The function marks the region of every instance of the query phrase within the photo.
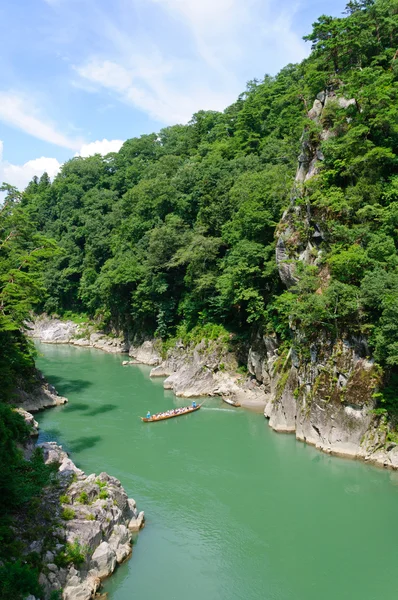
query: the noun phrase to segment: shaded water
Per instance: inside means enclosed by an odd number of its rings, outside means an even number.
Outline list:
[[[154,424],[143,424],[138,416],[188,403],[163,390],[162,381],[149,379],[149,368],[141,366],[121,367],[123,357],[110,355],[95,350],[65,346],[40,345],[39,367],[62,394],[69,398],[69,405],[38,413],[41,430],[40,440],[57,440],[71,453],[76,464],[88,473],[106,471],[120,479],[127,492],[146,513],[147,525],[140,534],[131,559],[104,584],[111,600],[376,600],[397,597],[397,537],[398,473],[384,471],[353,461],[330,457],[296,441],[293,436],[274,434],[263,416],[227,406],[218,399],[209,399],[198,413]]]

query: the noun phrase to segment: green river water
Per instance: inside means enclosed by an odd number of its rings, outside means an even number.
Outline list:
[[[143,424],[139,418],[149,409],[154,412],[188,403],[163,389],[161,380],[149,380],[149,368],[141,366],[121,367],[123,357],[71,346],[38,345],[41,355],[37,364],[61,394],[69,398],[68,405],[39,413],[40,440],[57,440],[70,453],[76,464],[88,473],[105,471],[120,479],[128,494],[146,514],[146,528],[140,533],[131,558],[104,585],[110,600],[378,600],[397,598],[398,473],[384,471],[358,462],[327,456],[289,436],[273,433],[262,415],[226,406],[218,399],[209,399],[198,413],[155,424]]]

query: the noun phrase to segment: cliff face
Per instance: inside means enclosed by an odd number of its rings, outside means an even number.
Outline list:
[[[43,590],[43,600],[51,599],[58,591],[63,600],[90,600],[101,586],[101,580],[111,575],[117,566],[131,555],[133,535],[139,531],[144,523],[144,512],[138,512],[134,499],[129,499],[119,480],[105,473],[87,475],[75,465],[64,450],[54,442],[40,443],[46,464],[55,464],[58,470],[52,483],[45,489],[43,498],[36,502],[34,510],[20,515],[14,527],[16,538],[25,548],[27,554],[36,553],[40,571],[39,582]],[[17,409],[31,430],[32,441],[24,447],[25,457],[29,460],[35,447],[34,439],[38,434],[38,424],[30,413],[22,409]]]
[[[279,355],[278,349],[270,347],[270,339],[259,337],[249,355],[249,370],[258,377],[258,373],[266,372],[271,382],[271,393],[264,412],[270,425],[276,431],[295,432],[297,438],[329,453],[362,458],[398,469],[398,448],[394,443],[387,444],[384,417],[378,417],[372,412],[376,405],[373,395],[380,383],[378,367],[367,357],[369,353],[365,339],[339,339],[333,343],[320,333],[319,338],[310,348],[309,356],[299,357],[294,350],[294,346],[300,347],[300,331],[291,331],[295,344],[286,355]],[[323,239],[322,227],[311,213],[311,207],[303,201],[303,186],[317,173],[323,157],[319,144],[312,141],[310,136],[305,133],[302,139],[302,147],[290,206],[283,216],[277,230],[276,259],[281,280],[289,288],[298,281],[297,266],[300,262],[317,266],[322,254],[320,243]],[[341,109],[356,103],[354,99],[338,98],[331,92],[319,94],[308,116],[317,125],[321,124],[324,110],[331,103],[336,103]],[[325,140],[334,135],[324,127],[320,134],[320,141]],[[326,270],[322,275],[326,285],[329,277]]]
[[[387,442],[387,429],[385,418],[374,414],[375,402],[373,395],[379,383],[379,371],[376,365],[362,356],[360,343],[352,345],[347,341],[338,340],[334,345],[322,340],[311,348],[311,356],[305,361],[299,358],[293,350],[280,354],[277,348],[270,349],[270,340],[259,336],[256,341],[255,352],[251,351],[250,366],[253,372],[266,371],[270,380],[270,391],[264,412],[271,428],[278,432],[295,433],[297,439],[313,445],[321,450],[332,454],[364,459],[377,465],[398,469],[398,445]]]
[[[68,400],[64,397],[60,396],[55,388],[45,380],[44,376],[37,370],[35,372],[35,379],[29,387],[29,389],[23,389],[19,388],[15,390],[13,402],[18,407],[32,413],[48,408],[65,404]]]
[[[186,347],[180,342],[168,352],[167,358],[159,366],[152,369],[150,377],[166,377],[164,384],[165,389],[172,389],[177,396],[186,397],[211,396],[223,396],[231,398],[242,406],[256,410],[263,410],[267,400],[266,389],[262,381],[247,377],[237,371],[238,363],[235,355],[219,340],[203,340],[198,344],[190,345]]]
[[[57,542],[53,548],[45,554],[46,565],[40,576],[40,582],[45,591],[45,597],[50,597],[52,591],[62,589],[62,599],[67,600],[89,600],[100,586],[101,580],[111,575],[117,565],[130,556],[132,549],[132,533],[139,531],[144,521],[144,513],[137,513],[136,502],[128,497],[119,480],[104,473],[87,475],[77,468],[60,446],[52,442],[41,444],[46,462],[59,464],[59,480],[62,493],[59,500],[54,502],[53,510],[58,521],[58,527],[55,532]]]
[[[324,158],[320,146],[320,142],[327,140],[334,136],[333,132],[324,125],[323,116],[325,111],[332,105],[345,109],[355,103],[355,99],[337,98],[333,92],[320,92],[314,102],[313,108],[308,113],[309,119],[313,122],[315,127],[322,127],[317,135],[313,135],[310,128],[304,132],[301,142],[301,152],[298,158],[298,165],[294,185],[292,190],[290,207],[285,212],[277,228],[276,260],[280,277],[287,288],[298,282],[295,273],[298,261],[310,264],[317,265],[321,255],[320,244],[324,239],[321,225],[314,218],[309,205],[301,201],[303,197],[303,187],[319,172],[319,168]]]
[[[79,346],[96,348],[111,353],[119,353],[128,352],[129,346],[122,337],[107,335],[98,331],[94,325],[90,323],[78,324],[70,320],[62,320],[45,315],[41,315],[29,324],[29,328],[28,335],[45,343],[58,344],[70,344]]]

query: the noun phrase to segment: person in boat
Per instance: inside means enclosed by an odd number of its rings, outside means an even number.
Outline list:
[[[150,411],[148,411],[146,417],[146,418],[150,419],[148,418],[151,418],[151,414]]]
[[[196,401],[193,401],[192,404],[192,408],[196,408],[197,404],[196,406]]]

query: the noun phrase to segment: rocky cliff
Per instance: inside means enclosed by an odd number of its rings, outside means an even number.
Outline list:
[[[45,343],[58,344],[72,344],[78,346],[97,348],[110,353],[119,353],[128,352],[129,345],[123,338],[113,334],[112,335],[101,332],[91,323],[78,324],[70,320],[63,320],[45,315],[41,315],[33,320],[29,325],[28,334],[32,337]]]
[[[264,413],[269,420],[269,424],[276,432],[295,433],[297,439],[315,446],[322,451],[337,455],[363,459],[381,466],[398,468],[398,445],[387,442],[385,418],[374,414],[375,402],[373,395],[379,383],[379,370],[373,363],[362,356],[360,344],[354,345],[341,340],[332,345],[325,340],[312,347],[308,361],[298,357],[294,350],[279,352],[276,348],[270,349],[269,339],[258,337],[256,345],[256,359],[253,366],[257,369],[267,371],[271,382],[271,390]]]
[[[369,353],[365,339],[339,339],[333,342],[320,333],[318,340],[312,345],[308,354],[299,356],[295,349],[300,346],[300,331],[292,330],[293,345],[290,350],[278,351],[275,340],[259,336],[249,356],[254,374],[266,372],[270,380],[271,393],[264,411],[270,425],[275,431],[295,433],[297,438],[330,453],[360,458],[385,466],[398,468],[398,445],[387,442],[385,417],[377,416],[374,412],[376,405],[374,394],[377,390],[380,380],[378,368],[368,357]],[[318,173],[323,157],[319,142],[330,138],[334,134],[325,127],[324,110],[333,103],[343,109],[355,103],[355,99],[344,99],[331,91],[319,94],[307,116],[318,126],[324,126],[315,140],[305,131],[302,140],[302,147],[289,209],[285,211],[277,230],[276,260],[281,280],[288,288],[295,284],[299,277],[297,267],[300,262],[318,266],[322,255],[320,244],[323,240],[322,226],[305,201],[305,184]],[[329,276],[326,270],[321,274],[326,286]]]
[[[317,265],[322,255],[320,245],[324,238],[322,226],[312,214],[310,205],[305,202],[305,185],[317,174],[324,158],[321,148],[321,143],[336,135],[333,131],[327,128],[327,119],[324,119],[324,113],[334,106],[345,109],[355,103],[355,99],[347,99],[336,96],[334,91],[320,93],[315,100],[312,108],[307,115],[317,129],[317,134],[314,134],[310,127],[304,132],[301,141],[301,152],[298,158],[298,166],[292,191],[290,205],[283,215],[277,229],[276,260],[281,281],[289,288],[297,282],[296,270],[299,262]]]
[[[186,397],[211,396],[226,396],[239,403],[243,407],[263,410],[267,399],[266,388],[263,382],[257,380],[253,377],[248,377],[238,372],[238,365],[236,357],[221,340],[203,340],[198,344],[190,344],[185,347],[181,340],[168,352],[165,360],[151,371],[150,377],[166,377],[164,384],[165,389],[172,389],[177,396]]]
[[[13,403],[20,408],[33,413],[44,409],[65,404],[68,400],[64,397],[59,395],[56,389],[46,381],[43,375],[37,370],[36,370],[33,377],[33,380],[27,389],[18,388],[14,394]]]
[[[104,473],[87,475],[74,464],[62,447],[53,442],[40,443],[46,464],[54,464],[58,469],[52,484],[46,489],[44,498],[36,504],[34,510],[20,517],[15,529],[16,537],[25,546],[27,554],[36,553],[41,572],[39,580],[44,592],[42,600],[47,600],[58,591],[63,600],[90,600],[100,587],[102,580],[112,574],[117,565],[129,557],[132,551],[133,536],[144,526],[144,512],[138,513],[135,501],[128,498],[119,480]],[[32,415],[22,409],[18,409],[31,429],[33,438],[38,436],[38,426]],[[25,449],[26,458],[32,453],[34,445],[29,443]]]
[[[53,590],[62,589],[62,600],[89,600],[100,586],[101,580],[111,575],[117,565],[130,556],[132,549],[132,534],[138,532],[144,522],[144,512],[138,513],[135,501],[128,498],[119,480],[104,473],[87,475],[77,468],[60,446],[52,442],[41,444],[47,463],[55,462],[59,464],[60,500],[54,507],[58,520],[56,534],[58,542],[52,551],[47,551],[45,555],[46,565],[41,574],[40,581],[45,591],[45,597],[49,597]]]

